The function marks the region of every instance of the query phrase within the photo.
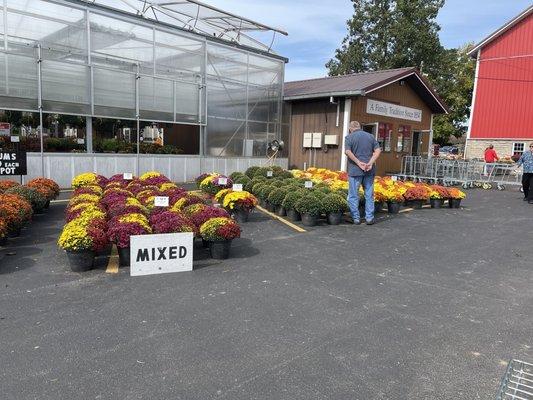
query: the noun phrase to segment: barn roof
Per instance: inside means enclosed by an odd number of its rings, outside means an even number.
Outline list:
[[[434,113],[447,113],[448,109],[443,101],[422,75],[418,72],[415,67],[374,71],[368,72],[306,80],[286,82],[284,88],[284,100],[291,101],[317,98],[334,97],[345,97],[365,95],[397,81],[403,80],[409,84],[415,91],[428,105]]]
[[[533,4],[527,8],[521,13],[511,20],[492,33],[481,41],[474,47],[470,50],[468,54],[473,57],[476,57],[478,51],[486,45],[513,27],[521,21],[533,13]]]

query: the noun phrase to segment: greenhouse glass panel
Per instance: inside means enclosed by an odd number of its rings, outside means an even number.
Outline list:
[[[208,44],[208,51],[207,74],[218,79],[231,80],[246,83],[247,81],[247,53],[222,46],[212,44]]]
[[[144,119],[150,119],[162,121],[174,121],[174,106],[173,93],[174,95],[173,81],[165,79],[160,79],[147,76],[142,76],[139,81],[139,91],[140,113],[140,117]]]
[[[206,139],[206,144],[207,154],[211,156],[243,156],[243,152],[245,135],[245,121],[241,121],[212,117],[208,117],[208,125],[209,133]]]
[[[195,84],[177,81],[175,84],[176,86],[175,92],[176,96],[176,121],[181,122],[199,122],[199,97],[200,95],[199,86]],[[202,108],[203,106],[203,97],[202,99]]]
[[[135,74],[98,68],[94,68],[94,114],[100,116],[104,116],[122,118],[135,118]]]
[[[281,85],[283,66],[281,62],[274,60],[270,60],[264,57],[249,55],[249,77],[248,82],[253,84],[265,86],[277,86]]]
[[[38,79],[37,64],[36,59],[18,55],[2,53],[2,57],[0,57],[0,74],[2,77],[2,91],[0,99],[0,104],[5,108],[27,110],[38,110]]]
[[[42,97],[43,111],[50,112],[80,114],[90,114],[91,110],[90,104],[89,77],[89,70],[88,66],[71,63],[65,63],[54,61],[43,60],[41,64],[42,82]]]
[[[204,43],[200,41],[191,39],[186,37],[156,30],[155,35],[156,46],[155,49],[156,58],[155,63],[155,70],[157,75],[162,75],[171,77],[177,79],[195,82],[200,82],[204,71],[205,56],[204,51]]]
[[[207,83],[208,99],[208,103],[207,107],[208,111],[208,116],[216,116],[244,120],[246,117],[246,103],[247,92],[246,87],[247,86],[231,82],[208,79]]]

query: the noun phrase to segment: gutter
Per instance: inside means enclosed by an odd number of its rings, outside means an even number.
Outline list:
[[[299,95],[291,96],[284,96],[284,101],[291,101],[309,99],[315,99],[333,97],[346,97],[365,96],[366,92],[363,90],[357,90],[353,91],[348,91],[328,92],[312,94]]]

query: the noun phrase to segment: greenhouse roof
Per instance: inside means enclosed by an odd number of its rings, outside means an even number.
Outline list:
[[[93,4],[126,12],[151,20],[171,25],[206,36],[212,37],[274,53],[271,48],[276,34],[288,35],[285,31],[259,23],[250,19],[227,12],[196,0],[83,0],[78,0],[86,3]],[[265,34],[272,35],[269,44],[262,43]]]

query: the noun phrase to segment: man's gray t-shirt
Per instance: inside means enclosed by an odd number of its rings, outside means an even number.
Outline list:
[[[357,159],[364,163],[369,162],[375,150],[380,147],[373,135],[363,130],[358,130],[349,134],[345,139],[345,151],[350,149]],[[348,176],[354,176],[375,175],[375,164],[370,171],[366,172],[360,168],[348,157]]]

